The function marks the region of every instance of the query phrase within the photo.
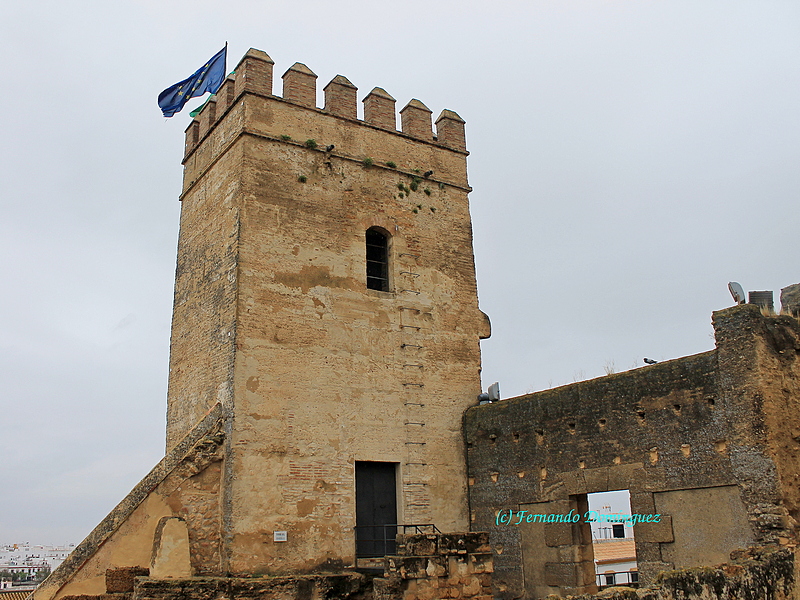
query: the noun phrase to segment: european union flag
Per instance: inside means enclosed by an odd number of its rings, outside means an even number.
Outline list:
[[[226,57],[227,45],[216,54],[190,77],[168,88],[159,94],[158,103],[165,117],[170,117],[181,110],[190,98],[200,96],[207,92],[216,93],[224,81],[226,70]]]

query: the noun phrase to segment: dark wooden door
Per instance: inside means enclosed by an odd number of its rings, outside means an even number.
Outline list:
[[[395,538],[397,531],[396,474],[397,468],[396,463],[376,462],[356,462],[355,467],[356,495],[356,553],[358,558],[377,557],[395,553]]]

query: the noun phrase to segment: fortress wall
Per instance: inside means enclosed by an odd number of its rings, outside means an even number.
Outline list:
[[[662,570],[725,563],[731,551],[754,543],[786,544],[792,539],[794,522],[786,509],[793,510],[796,492],[798,442],[791,437],[800,401],[795,385],[798,363],[798,322],[790,317],[763,317],[756,306],[744,305],[714,313],[717,350],[470,409],[465,416],[472,528],[489,531],[495,553],[495,587],[499,597],[541,597],[549,593],[583,593],[592,591],[591,538],[583,524],[524,522],[516,526],[499,523],[498,515],[509,510],[543,514],[584,513],[586,493],[630,489],[632,513],[661,514],[659,523],[640,523],[634,527],[640,579],[647,584]]]

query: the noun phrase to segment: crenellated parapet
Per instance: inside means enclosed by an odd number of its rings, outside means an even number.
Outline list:
[[[325,111],[335,115],[351,119],[357,119],[357,88],[345,77],[341,75],[337,75],[327,85],[324,89],[325,99]]]
[[[379,87],[375,87],[363,100],[364,108],[365,121],[371,125],[385,129],[396,130],[396,123],[395,106],[396,100],[383,89]]]
[[[282,77],[283,81],[283,98],[291,102],[310,108],[316,107],[316,83],[317,75],[312,72],[306,65],[298,62],[288,69]]]
[[[400,112],[401,116],[402,130],[407,135],[421,139],[428,140],[432,139],[431,119],[432,111],[425,106],[422,102],[416,99],[412,99]]]
[[[244,92],[266,95],[272,94],[273,81],[273,70],[274,62],[267,54],[262,51],[251,48],[245,55],[235,69],[235,86],[234,96],[237,97]]]
[[[435,123],[435,132],[432,123],[432,111],[418,99],[412,99],[399,111],[401,127],[397,130],[396,100],[384,89],[375,86],[363,99],[363,119],[357,118],[357,87],[344,76],[336,75],[324,88],[324,108],[317,107],[317,75],[303,63],[294,63],[282,76],[282,96],[273,94],[273,60],[261,50],[250,49],[228,77],[216,95],[203,108],[186,130],[185,157],[189,157],[215,126],[234,106],[245,93],[285,102],[316,112],[355,122],[368,127],[378,129],[461,153],[466,154],[464,122],[455,112],[447,109],[443,110]]]
[[[437,137],[446,145],[454,149],[466,152],[465,122],[456,112],[446,109],[444,109],[436,120]]]

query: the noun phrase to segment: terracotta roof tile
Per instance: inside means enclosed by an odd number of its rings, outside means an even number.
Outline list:
[[[635,546],[634,538],[624,539],[600,540],[593,542],[594,561],[598,564],[627,561],[632,561],[636,559]]]

